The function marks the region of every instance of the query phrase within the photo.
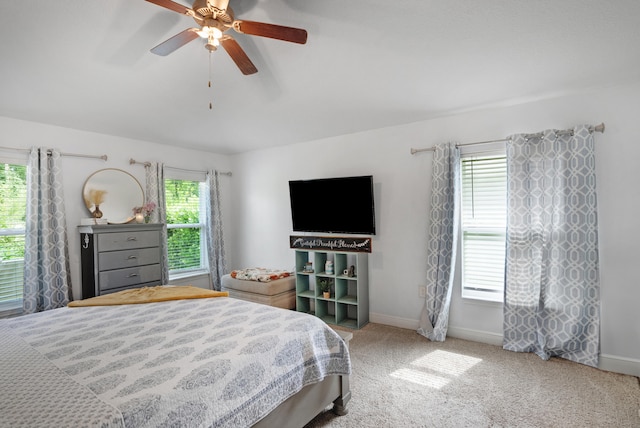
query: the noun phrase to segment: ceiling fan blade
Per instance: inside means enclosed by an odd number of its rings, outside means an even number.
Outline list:
[[[151,49],[152,53],[162,56],[166,56],[189,42],[199,37],[197,33],[200,30],[196,28],[188,28],[163,42]]]
[[[191,11],[191,9],[187,7],[174,2],[170,0],[145,0],[154,4],[182,14],[189,14]]]
[[[237,32],[252,35],[271,38],[296,43],[301,44],[305,44],[307,40],[307,30],[278,25],[252,21],[238,20],[233,22],[233,27]]]
[[[238,43],[230,35],[225,35],[221,38],[220,42],[223,47],[244,75],[248,75],[256,73],[258,70],[248,57],[244,51]]]

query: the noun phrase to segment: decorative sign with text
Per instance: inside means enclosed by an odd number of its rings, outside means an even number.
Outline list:
[[[337,237],[303,236],[290,236],[290,248],[295,249],[319,250],[345,252],[371,253],[371,238]]]

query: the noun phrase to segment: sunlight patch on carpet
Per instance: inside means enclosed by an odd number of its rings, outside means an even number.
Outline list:
[[[425,368],[449,375],[459,376],[483,360],[476,358],[464,355],[440,350],[436,350],[418,359],[414,360],[411,364],[415,366]]]
[[[436,389],[439,389],[448,384],[453,378],[458,377],[477,364],[482,361],[481,359],[455,353],[440,350],[436,350],[415,360],[410,363],[412,367],[399,369],[391,373],[390,376],[396,378]],[[438,372],[438,375],[430,373],[428,372]]]
[[[446,385],[450,382],[450,379],[439,376],[421,371],[408,368],[405,368],[394,371],[389,375],[392,377],[436,389],[439,389]]]

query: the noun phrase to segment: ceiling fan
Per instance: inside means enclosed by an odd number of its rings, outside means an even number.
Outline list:
[[[181,14],[188,15],[194,19],[200,28],[189,28],[179,33],[151,49],[152,53],[162,56],[166,56],[189,42],[199,37],[205,38],[207,42],[205,46],[210,52],[216,50],[221,44],[243,74],[248,75],[256,73],[257,69],[241,47],[233,37],[225,32],[231,28],[240,33],[276,39],[305,45],[307,38],[307,30],[266,23],[235,19],[233,10],[228,6],[229,0],[195,0],[190,8],[169,0],[145,0],[157,5]]]

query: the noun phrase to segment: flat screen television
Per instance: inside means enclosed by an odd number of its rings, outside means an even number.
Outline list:
[[[375,222],[373,184],[373,176],[355,176],[351,177],[344,177],[289,181],[290,198],[293,230],[301,232],[313,232],[359,234],[375,235]]]

